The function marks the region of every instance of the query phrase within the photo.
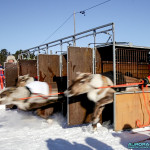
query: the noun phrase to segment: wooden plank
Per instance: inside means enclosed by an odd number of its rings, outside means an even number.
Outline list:
[[[38,63],[39,71],[39,79],[40,81],[44,81],[48,83],[49,83],[53,82],[53,78],[55,77],[59,77],[60,76],[59,67],[59,55],[47,55],[41,54],[38,56],[38,60],[39,64]]]
[[[54,81],[57,82],[58,87],[58,91],[60,92],[64,92],[67,88],[67,54],[64,54],[59,56],[61,58],[62,56],[62,68],[60,69],[63,69],[59,72],[61,72],[61,77],[60,75],[54,78]]]
[[[28,76],[35,77],[37,76],[37,60],[19,60],[19,65],[18,63],[19,67],[19,74],[20,76],[28,74],[30,75]]]
[[[18,64],[16,63],[4,63],[5,69],[5,87],[11,87],[16,85],[16,80],[18,77]]]
[[[87,48],[73,47],[69,47],[68,52],[68,68],[69,66],[68,71],[69,69],[68,75],[69,85],[71,85],[73,79],[75,79],[77,75],[76,73],[79,72],[87,72],[92,73],[92,67],[93,69],[92,62],[92,50],[91,48]]]
[[[102,65],[101,56],[98,50],[96,48],[96,74],[98,74],[102,73],[103,69],[102,71]]]
[[[60,74],[60,56],[58,55],[52,55],[40,54],[38,57],[38,65],[39,77],[39,81],[43,81],[48,83],[51,87],[52,93],[58,93],[59,90],[59,93],[61,89],[60,88],[61,84],[59,84]],[[40,109],[38,110],[45,114],[47,113],[47,107],[50,112],[51,110],[51,114],[55,112],[59,112],[62,111],[62,104],[58,102],[51,104],[45,107],[43,107]],[[67,63],[65,61],[63,57],[63,62],[64,68],[63,75],[66,74],[65,72],[65,68],[67,70],[65,67]]]
[[[115,118],[114,122],[115,122],[114,130],[117,131],[122,130],[128,128],[137,128],[136,121],[139,120],[140,120],[142,124],[147,124],[149,121],[149,117],[145,107],[143,93],[135,93],[131,94],[126,94],[116,95],[115,98],[115,102],[114,106],[115,110]],[[147,106],[150,111],[150,100],[147,98],[150,97],[150,93],[145,93],[146,101]]]
[[[67,54],[63,54],[65,55],[62,55],[62,76],[67,76]]]
[[[77,75],[76,72],[85,72],[92,73],[92,67],[93,69],[92,62],[92,49],[90,48],[71,47],[70,47],[68,49],[68,85],[71,85],[73,79],[75,79]],[[94,104],[90,101],[89,101],[85,95],[82,95],[75,98],[69,98],[69,104],[68,109],[69,107],[69,112],[68,124],[71,125],[76,125],[85,123],[91,121],[91,113],[93,112]]]

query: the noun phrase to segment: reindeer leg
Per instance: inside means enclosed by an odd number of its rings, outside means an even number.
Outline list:
[[[96,105],[93,115],[92,120],[92,125],[94,130],[96,130],[97,126],[98,121],[99,123],[100,115],[101,115],[103,110],[105,107],[101,107],[98,105]]]
[[[107,96],[103,98],[97,102],[95,107],[92,119],[92,124],[94,131],[96,129],[97,125],[97,124],[99,121],[100,116],[102,113],[103,109],[104,109],[106,104],[109,104],[113,102],[113,100],[111,96]]]
[[[45,119],[48,119],[49,116],[52,115],[52,114],[54,110],[54,108],[46,108],[44,109],[40,108],[36,110],[36,114],[41,117]]]

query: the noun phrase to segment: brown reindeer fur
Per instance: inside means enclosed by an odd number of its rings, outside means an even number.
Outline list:
[[[96,127],[96,125],[99,121],[100,116],[105,107],[105,105],[112,103],[113,101],[114,92],[116,92],[113,88],[107,87],[109,88],[98,88],[101,87],[111,86],[113,85],[112,78],[113,80],[112,74],[113,76],[112,72],[108,72],[108,74],[110,78],[106,77],[107,73],[105,73],[105,75],[98,74],[82,73],[78,74],[77,78],[74,81],[70,86],[65,92],[66,95],[70,97],[72,96],[76,96],[82,94],[87,93],[87,95],[88,99],[94,102],[95,102],[95,108],[92,117],[92,121],[93,127]],[[123,82],[125,82],[124,77],[121,73],[118,73],[119,75],[118,81],[122,81],[119,79],[123,79]],[[127,91],[132,91],[136,89],[137,88],[131,88]],[[120,89],[123,90],[127,90],[124,88]]]
[[[23,75],[25,76],[21,76],[18,78],[17,87],[13,87],[7,88],[0,93],[0,104],[5,104],[9,106],[13,106],[16,105],[19,109],[29,111],[33,110],[39,116],[46,119],[51,115],[53,114],[54,108],[50,106],[55,102],[52,100],[56,100],[57,102],[57,96],[53,98],[49,97],[50,98],[44,97],[32,98],[30,99],[20,100],[20,98],[36,96],[37,95],[32,94],[32,92],[30,96],[30,92],[25,86],[27,83],[34,82],[34,79],[28,75]],[[48,106],[50,107],[45,107]]]

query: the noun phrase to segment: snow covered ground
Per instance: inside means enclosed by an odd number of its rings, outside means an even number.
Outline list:
[[[150,126],[143,129],[137,129],[133,131],[119,132],[115,132],[111,127],[107,128],[99,125],[98,130],[94,133],[90,125],[84,125],[73,127],[68,127],[66,123],[66,119],[59,114],[54,115],[51,124],[47,123],[44,119],[39,118],[28,112],[24,112],[16,110],[10,110],[0,109],[0,150],[124,150],[128,149],[128,143],[136,142],[141,141],[150,137]],[[143,143],[150,143],[150,140],[148,140]]]

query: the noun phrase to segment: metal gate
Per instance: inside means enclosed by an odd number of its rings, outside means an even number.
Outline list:
[[[115,65],[115,72],[116,76],[115,78],[116,84],[119,84],[119,82],[124,82],[118,80],[119,78],[119,73],[120,73],[125,76],[127,83],[131,83],[136,81],[136,82],[140,79],[147,77],[149,75],[149,71],[148,66],[149,66],[148,59],[148,53],[150,50],[149,48],[141,47],[126,46],[124,45],[120,46],[116,44],[115,51],[115,61],[113,61],[113,57],[114,57],[112,45],[108,46],[105,46],[97,48],[98,52],[98,56],[99,54],[101,58],[101,69],[100,69],[96,72],[101,73],[109,71],[114,71],[113,65],[114,67]]]

